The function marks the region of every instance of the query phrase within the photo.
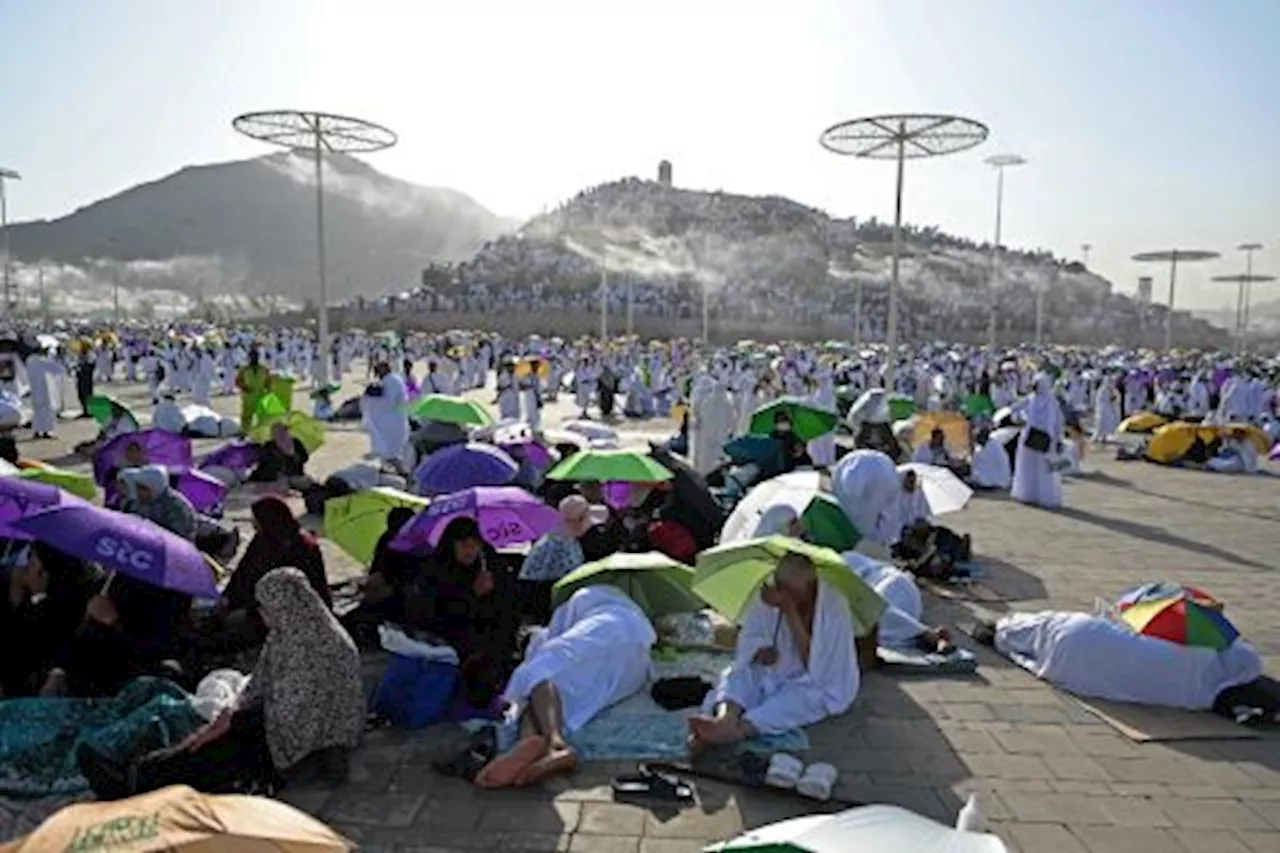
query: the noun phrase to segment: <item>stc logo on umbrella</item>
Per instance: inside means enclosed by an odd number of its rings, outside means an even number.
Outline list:
[[[96,541],[94,550],[104,563],[115,564],[124,567],[129,567],[140,572],[151,572],[154,567],[155,555],[150,551],[139,549],[120,539],[110,536],[103,536]]]

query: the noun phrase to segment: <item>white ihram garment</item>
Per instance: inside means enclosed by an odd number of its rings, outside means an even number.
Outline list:
[[[1048,434],[1052,447],[1063,440],[1063,427],[1060,406],[1051,393],[1048,377],[1041,374],[1036,381],[1036,389],[1023,410],[1026,424],[1016,450],[1013,481],[1011,492],[1013,498],[1021,502],[1052,509],[1062,505],[1062,488],[1060,475],[1052,470],[1050,453],[1038,452],[1026,446],[1027,437],[1032,429],[1038,429]]]
[[[812,633],[808,667],[800,658],[793,635],[780,611],[764,603],[757,593],[738,637],[734,659],[720,686],[709,694],[704,704],[704,712],[710,714],[720,702],[730,701],[745,709],[744,718],[761,734],[777,734],[820,722],[829,717],[845,713],[852,706],[860,687],[860,675],[855,654],[853,622],[848,600],[839,591],[820,581]],[[772,667],[751,663],[758,648],[776,647],[779,659]]]
[[[514,671],[503,697],[515,706],[512,713],[516,717],[537,685],[550,680],[560,694],[566,735],[579,730],[603,710],[642,690],[650,679],[650,652],[657,636],[645,613],[621,590],[608,584],[581,588],[554,611],[549,627],[533,635],[523,661]]]
[[[1082,696],[1149,705],[1194,710],[1209,710],[1222,689],[1250,682],[1262,675],[1262,660],[1254,647],[1240,638],[1223,651],[1187,646],[1140,634],[1105,617],[1081,613],[1047,611],[1033,614],[1012,614],[998,620],[995,641],[997,649],[1040,678],[1068,692]]]
[[[363,396],[362,401],[362,417],[365,428],[370,437],[372,455],[385,461],[403,461],[408,446],[410,434],[409,421],[404,409],[408,398],[403,378],[391,372],[382,381],[382,396]]]
[[[879,561],[855,551],[842,553],[843,559],[852,572],[884,599],[888,605],[879,622],[878,641],[880,646],[891,648],[914,649],[916,638],[925,630],[921,620],[923,614],[923,605],[921,593],[912,575],[889,564]]]

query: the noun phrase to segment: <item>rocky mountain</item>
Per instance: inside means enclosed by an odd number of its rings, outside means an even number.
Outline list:
[[[761,324],[818,330],[822,326],[848,330],[861,322],[863,340],[881,339],[886,325],[892,242],[892,225],[875,219],[839,219],[787,198],[689,190],[659,182],[630,178],[594,187],[486,245],[474,258],[459,265],[429,265],[416,295],[402,294],[397,301],[418,310],[483,310],[497,300],[509,311],[551,305],[553,310],[594,311],[602,276],[612,283],[613,312],[629,290],[640,302],[640,314],[677,318],[696,318],[703,288],[711,293],[711,310],[716,318]],[[1076,261],[1056,258],[1049,251],[1003,249],[1000,254],[997,290],[1000,338],[1007,343],[1032,340],[1041,292],[1043,329],[1048,339],[1065,342],[1158,344],[1163,340],[1164,306],[1142,306]],[[899,333],[910,339],[986,340],[991,274],[991,245],[946,235],[935,227],[907,226],[900,269],[903,296]],[[1175,313],[1175,329],[1180,343],[1214,344],[1224,332],[1185,312]]]
[[[38,262],[77,278],[72,272],[121,282],[126,289],[165,290],[192,295],[272,295],[294,300],[314,293],[316,253],[314,162],[309,155],[287,151],[249,160],[188,167],[155,182],[139,185],[54,220],[16,223],[11,230],[14,259],[29,266]],[[330,293],[333,299],[397,289],[417,280],[425,263],[470,258],[485,242],[514,227],[463,193],[449,188],[420,186],[382,174],[361,161],[345,155],[329,155],[324,162],[325,212]]]

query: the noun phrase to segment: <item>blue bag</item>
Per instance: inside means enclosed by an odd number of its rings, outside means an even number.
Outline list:
[[[459,672],[455,665],[393,654],[374,695],[373,710],[390,721],[394,725],[409,728],[421,728],[443,720],[448,715],[455,695]]]

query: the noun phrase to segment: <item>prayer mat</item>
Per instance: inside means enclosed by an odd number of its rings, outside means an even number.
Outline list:
[[[1138,743],[1204,740],[1225,740],[1258,739],[1259,731],[1208,711],[1196,711],[1116,702],[1071,696],[1077,703],[1129,739]]]
[[[653,769],[663,772],[670,772],[683,777],[690,777],[755,789],[782,798],[805,802],[810,813],[832,813],[864,805],[860,802],[842,799],[834,794],[829,800],[819,801],[803,796],[793,789],[783,789],[768,785],[764,780],[771,755],[744,754],[728,748],[717,747],[709,749],[692,761],[678,760],[660,764],[650,763]],[[838,792],[841,780],[837,779],[836,788]]]

